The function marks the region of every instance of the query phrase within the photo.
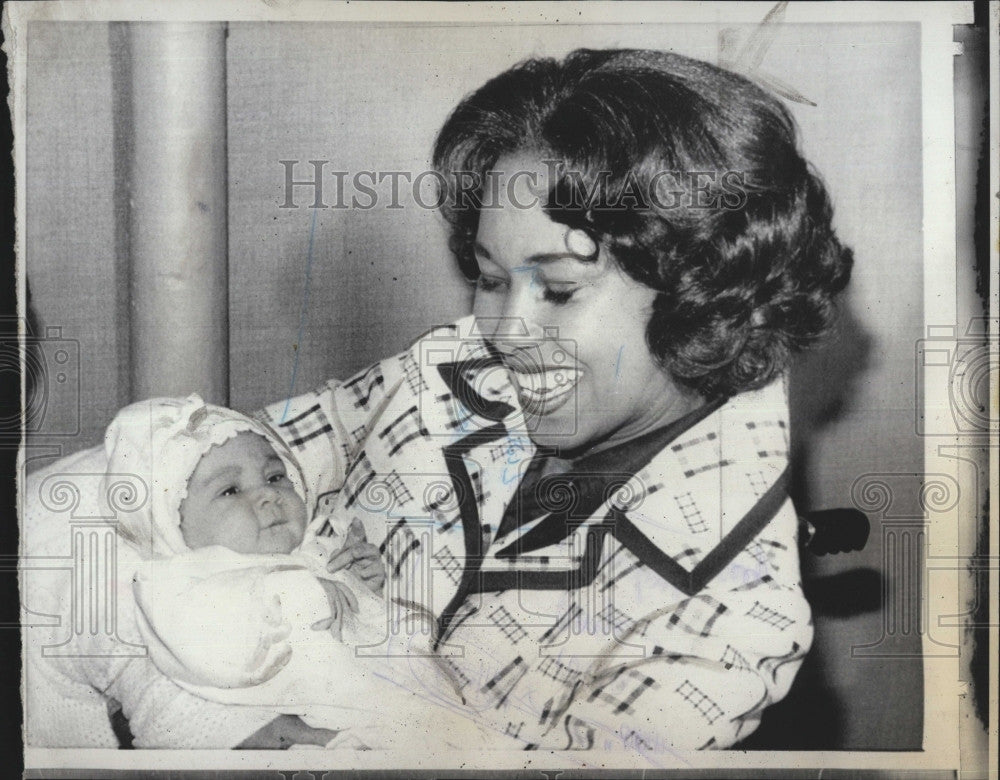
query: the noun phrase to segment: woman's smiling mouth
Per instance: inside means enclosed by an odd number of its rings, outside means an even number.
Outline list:
[[[574,368],[561,367],[532,372],[510,371],[512,380],[517,388],[519,400],[524,413],[536,416],[544,416],[561,408],[572,398],[572,392],[583,376],[583,371]]]

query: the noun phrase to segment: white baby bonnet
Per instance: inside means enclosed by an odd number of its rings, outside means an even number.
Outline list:
[[[265,424],[227,408],[206,404],[198,394],[185,398],[157,398],[135,403],[121,410],[108,428],[105,437],[105,450],[108,462],[101,493],[114,503],[121,534],[146,558],[168,557],[188,550],[181,533],[180,506],[187,493],[188,482],[202,456],[210,449],[247,430],[265,437],[285,464],[289,478],[300,497],[306,498],[300,468],[293,455]]]

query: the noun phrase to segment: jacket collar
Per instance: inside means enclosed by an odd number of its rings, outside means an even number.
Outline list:
[[[617,445],[577,458],[566,473],[556,473],[534,478],[546,458],[554,456],[556,450],[549,448],[537,452],[506,509],[500,527],[503,534],[545,514],[550,515],[530,531],[496,553],[497,558],[510,558],[559,541],[567,536],[581,523],[590,518],[609,497],[618,491],[659,453],[678,437],[718,410],[727,400],[722,398],[703,405],[669,424]]]

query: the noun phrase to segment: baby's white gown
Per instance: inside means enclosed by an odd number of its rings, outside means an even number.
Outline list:
[[[425,748],[429,742],[450,748],[486,747],[487,735],[476,725],[430,650],[430,621],[402,609],[391,617],[386,602],[348,571],[327,574],[323,569],[329,550],[315,540],[290,555],[244,555],[219,547],[202,548],[166,559],[147,561],[135,576],[134,585],[141,633],[154,663],[169,677],[194,694],[225,704],[259,707],[300,716],[308,725],[340,732],[327,747],[362,747],[393,750]],[[313,624],[330,617],[330,605],[316,574],[346,584],[358,598],[359,612],[345,617],[341,642],[328,630],[312,629]]]

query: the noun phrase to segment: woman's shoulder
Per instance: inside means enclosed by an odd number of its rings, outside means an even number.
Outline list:
[[[373,387],[394,388],[402,381],[407,381],[415,389],[420,376],[442,364],[460,360],[470,344],[477,340],[478,335],[474,316],[470,315],[449,323],[434,326],[426,330],[410,342],[407,348],[396,354],[364,367],[345,380],[329,380],[322,388],[354,389],[364,395]]]
[[[394,447],[417,436],[446,413],[442,409],[449,390],[440,365],[458,360],[476,339],[474,317],[468,316],[454,322],[432,328],[420,335],[403,351],[365,367],[344,380],[331,380],[312,391],[274,403],[254,415],[270,427],[287,444],[307,473],[308,488],[317,500],[330,491],[339,491],[352,468],[357,464],[372,439],[395,441]]]
[[[779,380],[763,388],[736,396],[670,442],[637,474],[643,500],[636,517],[650,517],[646,531],[657,545],[682,549],[697,547],[705,554],[709,551],[702,543],[709,539],[719,539],[730,532],[740,520],[773,504],[773,512],[784,511],[787,498],[784,475],[788,466],[788,411],[783,383]]]
[[[343,427],[349,443],[354,443],[373,422],[395,411],[415,407],[419,410],[431,405],[429,401],[447,391],[440,376],[440,366],[459,362],[477,339],[474,317],[468,316],[450,323],[432,327],[413,340],[405,350],[363,368],[345,380],[329,380],[315,391],[316,403],[303,411],[303,420],[321,411],[335,415]]]

